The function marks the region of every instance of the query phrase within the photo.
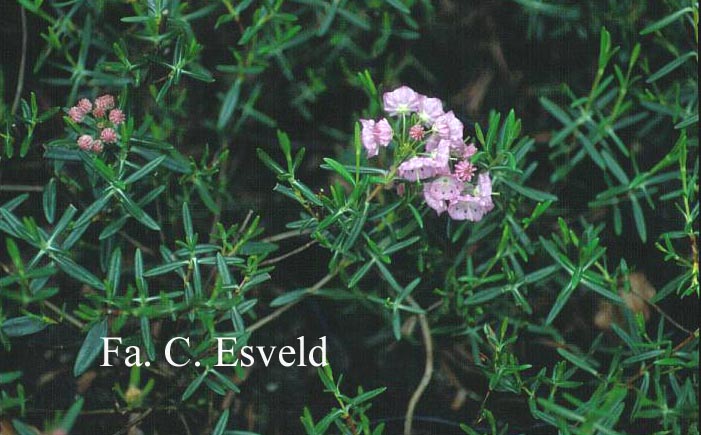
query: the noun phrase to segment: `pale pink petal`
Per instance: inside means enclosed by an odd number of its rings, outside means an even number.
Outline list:
[[[419,117],[422,122],[430,126],[436,119],[444,114],[443,107],[441,100],[437,98],[433,98],[422,96],[419,101],[419,107],[417,111]]]
[[[385,93],[383,96],[384,110],[392,116],[405,115],[418,111],[419,105],[420,95],[410,88],[405,85],[390,92]]]

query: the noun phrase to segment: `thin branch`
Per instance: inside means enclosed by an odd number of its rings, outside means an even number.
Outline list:
[[[76,318],[62,310],[51,302],[45,299],[42,304],[58,315],[63,318],[76,327],[81,330],[85,328],[85,324]]]
[[[157,256],[155,252],[155,251],[127,234],[125,231],[121,230],[120,229],[119,234],[123,237],[135,247],[139,249],[143,252],[149,255],[153,256]]]
[[[278,317],[288,310],[290,309],[303,300],[305,298],[300,298],[280,308],[259,320],[252,325],[246,328],[246,332],[252,333]],[[307,294],[309,295],[314,293],[317,291],[327,283],[335,276],[337,272],[330,272],[310,288]]]
[[[11,109],[11,114],[14,115],[19,105],[20,99],[24,85],[26,61],[28,32],[27,31],[27,22],[26,13],[24,7],[20,7],[22,35],[22,49],[18,73],[18,76],[15,94]]]
[[[638,292],[632,291],[631,292],[651,306],[662,316],[674,326],[687,334],[693,334],[693,332],[682,325],[675,320],[668,314],[664,311],[656,304],[646,299],[641,295]]]
[[[237,234],[237,238],[240,238],[247,228],[252,216],[253,216],[253,210],[248,210],[247,214],[239,228]]]
[[[433,352],[433,342],[428,321],[425,314],[419,314],[418,316],[420,327],[422,332],[425,351],[425,367],[423,375],[419,383],[411,397],[408,405],[404,423],[404,435],[411,435],[414,415],[416,407],[423,394],[430,382],[433,372],[434,361]],[[407,296],[407,301],[413,306],[420,309],[419,305],[411,296]]]
[[[697,330],[691,333],[682,341],[673,348],[670,356],[674,356],[678,352],[695,339],[698,340],[699,336],[699,329],[695,329]],[[634,382],[643,376],[648,371],[649,367],[643,364],[637,374],[629,378],[626,382],[627,388],[632,388]]]
[[[315,240],[311,240],[311,241],[291,251],[277,257],[272,258],[264,261],[260,263],[260,266],[265,266],[277,263],[288,258],[304,251],[310,247],[315,245],[319,241]]]
[[[291,238],[300,236],[312,233],[310,230],[291,230],[287,231],[261,239],[262,242],[266,242],[270,243],[285,240]]]
[[[113,434],[114,435],[121,435],[129,432],[132,427],[137,425],[145,419],[153,412],[153,408],[149,408],[142,413],[137,415],[135,414],[131,414],[129,420],[126,426]]]
[[[178,412],[178,416],[184,427],[187,435],[192,435],[192,433],[190,429],[186,419],[182,412]]]
[[[43,192],[45,186],[27,185],[10,185],[4,184],[0,186],[0,191],[15,192]]]

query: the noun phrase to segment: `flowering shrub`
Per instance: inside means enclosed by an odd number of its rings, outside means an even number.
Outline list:
[[[0,4],[9,37],[2,42],[9,63],[0,66],[0,434],[111,434],[363,434],[698,434],[699,267],[698,262],[698,4],[690,2],[516,0],[512,3],[411,0],[99,1],[19,0]],[[282,350],[304,342],[323,343],[325,360],[310,358],[287,365]],[[247,348],[258,349],[264,357],[245,365]],[[105,353],[105,337],[113,337],[111,352]]]

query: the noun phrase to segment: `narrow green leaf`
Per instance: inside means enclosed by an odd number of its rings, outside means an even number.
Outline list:
[[[11,372],[8,372],[0,373],[0,385],[7,384],[13,382],[18,379],[22,376],[22,372],[20,371],[15,371]]]
[[[212,435],[222,435],[224,432],[228,423],[229,417],[229,409],[226,409],[222,414],[218,420],[212,433]]]
[[[410,14],[411,12],[409,8],[400,0],[387,0],[387,3],[399,11],[404,14]]]
[[[272,158],[267,152],[260,148],[257,148],[256,153],[257,151],[258,158],[272,171],[278,175],[285,174],[285,170],[276,162]]]
[[[242,80],[240,77],[232,84],[224,98],[219,114],[217,125],[217,130],[223,130],[229,122],[237,106],[240,94]]]
[[[128,196],[124,192],[120,191],[116,191],[118,197],[121,203],[130,215],[150,229],[156,231],[160,231],[160,227],[156,221],[143,210]]]
[[[37,431],[30,426],[18,420],[14,419],[13,421],[12,419],[12,424],[15,430],[17,431],[18,435],[37,435],[38,433]]]
[[[43,207],[45,216],[47,220],[50,224],[53,224],[55,216],[56,206],[56,185],[55,178],[51,178],[45,187],[43,194]]]
[[[581,277],[581,269],[578,267],[568,283],[565,287],[559,294],[553,306],[546,319],[545,323],[548,325],[552,323],[559,313],[562,310],[572,294],[577,287],[580,281]]]
[[[645,27],[640,33],[640,35],[646,35],[653,32],[660,30],[665,27],[676,21],[683,16],[693,11],[692,7],[686,7],[672,13],[657,21]]]
[[[82,266],[79,265],[69,258],[63,255],[51,255],[52,260],[54,260],[62,271],[81,282],[89,285],[98,290],[104,290],[104,286],[102,282],[90,272]]]
[[[463,303],[467,305],[478,305],[484,303],[493,299],[507,292],[509,288],[503,287],[493,287],[493,288],[482,290],[477,292],[473,295],[469,296],[465,299]]]
[[[563,124],[567,125],[572,124],[572,118],[563,110],[556,104],[550,100],[546,97],[541,97],[540,100],[542,106],[559,121]]]
[[[290,304],[298,301],[304,297],[308,293],[308,289],[304,288],[305,289],[299,289],[286,292],[280,296],[276,297],[270,304],[271,307],[277,307]]]
[[[183,226],[187,242],[190,243],[194,241],[194,232],[192,220],[188,204],[187,202],[184,202],[182,206],[182,210]]]
[[[84,399],[80,396],[71,406],[62,419],[59,427],[65,431],[65,433],[69,433],[73,427],[83,407],[84,403]]]
[[[631,204],[636,227],[640,238],[644,242],[646,242],[647,236],[647,232],[645,218],[641,207],[636,196],[631,194],[629,197],[631,201]]]
[[[562,357],[566,359],[572,363],[576,366],[590,373],[595,376],[599,375],[598,371],[588,362],[583,358],[576,355],[563,348],[558,348],[557,351]]]
[[[0,326],[3,333],[10,337],[19,337],[33,334],[42,330],[48,326],[48,324],[35,317],[26,316],[22,316],[5,320]]]
[[[188,264],[188,260],[183,260],[161,265],[153,268],[145,272],[143,276],[145,277],[149,277],[161,275],[175,270],[185,266]]]
[[[156,358],[155,348],[151,332],[149,319],[145,316],[141,316],[140,320],[142,340],[144,344],[149,361],[154,361]]]
[[[627,185],[630,183],[628,176],[615,159],[614,157],[609,154],[606,150],[602,150],[601,154],[606,165],[613,174],[622,184]]]
[[[698,57],[698,55],[695,51],[690,51],[678,57],[666,64],[662,67],[656,72],[648,77],[646,81],[647,83],[651,83],[665,76],[673,71],[685,63],[693,57]]]
[[[341,164],[333,159],[329,158],[324,158],[324,160],[329,167],[333,170],[351,185],[353,186],[355,185],[355,181],[353,177],[347,169]]]
[[[103,342],[102,338],[107,336],[108,332],[108,325],[106,318],[94,324],[89,331],[77,355],[73,370],[74,377],[78,377],[88,369],[96,358],[100,353],[103,347]]]
[[[166,159],[166,155],[162,155],[162,156],[155,158],[133,173],[126,179],[124,181],[125,184],[131,184],[141,179],[146,176],[152,172]]]
[[[500,180],[505,183],[510,188],[523,195],[536,201],[556,201],[558,200],[557,196],[521,185],[505,179]]]
[[[104,192],[89,206],[83,212],[78,219],[74,222],[74,227],[80,227],[90,222],[90,220],[104,208],[108,204],[110,200],[112,195],[111,191],[107,192]]]
[[[184,392],[181,399],[183,402],[187,400],[197,390],[204,380],[207,374],[207,371],[203,371],[201,374],[190,383]]]
[[[375,389],[363,393],[350,400],[351,405],[357,405],[361,403],[366,402],[381,394],[386,391],[387,387],[383,387]]]

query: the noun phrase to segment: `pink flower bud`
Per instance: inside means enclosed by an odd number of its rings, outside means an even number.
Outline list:
[[[117,135],[114,129],[110,128],[105,128],[105,129],[101,131],[100,137],[103,142],[108,143],[115,143],[117,140]]]
[[[83,135],[79,137],[77,141],[78,147],[82,150],[86,151],[91,150],[93,141],[93,138],[89,135]]]
[[[100,153],[103,151],[104,147],[103,143],[100,139],[93,141],[91,145],[91,151],[93,151],[95,153]]]
[[[107,94],[97,98],[95,101],[95,106],[102,109],[107,110],[113,109],[115,106],[115,100],[113,96],[109,94]]]
[[[79,100],[76,106],[84,112],[85,114],[89,113],[92,109],[92,104],[88,99],[84,98],[80,100]]]
[[[420,124],[416,124],[409,129],[409,137],[414,140],[417,141],[421,140],[424,136],[425,132],[423,128]]]
[[[115,125],[119,125],[121,124],[125,121],[126,117],[122,110],[121,110],[117,108],[110,111],[109,116],[109,120]]]
[[[70,108],[68,112],[69,117],[75,122],[80,124],[83,120],[85,116],[86,112],[83,111],[80,107],[76,106],[75,106],[71,108]]]
[[[461,161],[455,165],[455,176],[461,181],[465,182],[469,182],[472,178],[477,169],[471,162],[467,161]]]
[[[474,155],[477,151],[477,147],[472,143],[466,146],[463,156],[464,159],[468,159]]]

